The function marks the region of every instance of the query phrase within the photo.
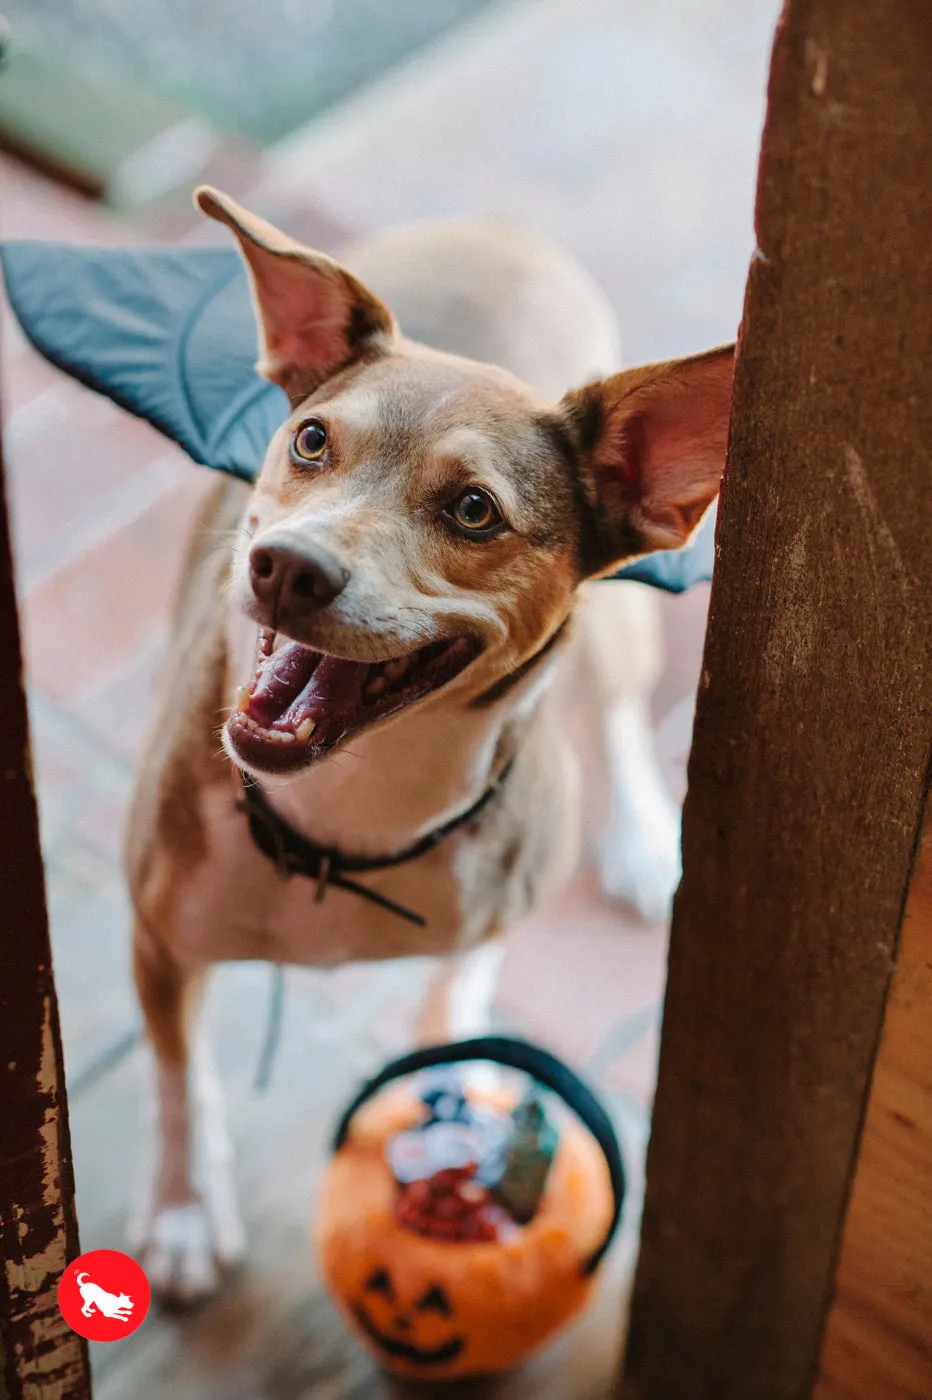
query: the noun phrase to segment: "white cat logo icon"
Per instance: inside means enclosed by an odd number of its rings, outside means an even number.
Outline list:
[[[81,1313],[88,1318],[93,1317],[95,1309],[107,1318],[119,1321],[128,1321],[134,1305],[132,1300],[125,1292],[118,1295],[110,1293],[91,1280],[86,1272],[78,1273],[75,1280],[82,1298]]]

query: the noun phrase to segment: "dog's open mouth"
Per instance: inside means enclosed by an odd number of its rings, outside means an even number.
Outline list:
[[[319,652],[264,628],[259,633],[254,679],[249,687],[241,687],[226,727],[228,738],[237,756],[246,764],[268,772],[293,771],[324,755],[343,739],[377,719],[393,714],[452,680],[478,654],[479,642],[464,636],[427,645],[404,656],[372,663],[350,660]]]

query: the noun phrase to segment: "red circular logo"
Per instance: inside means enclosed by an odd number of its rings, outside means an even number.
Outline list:
[[[135,1260],[120,1251],[100,1249],[82,1254],[66,1268],[58,1285],[58,1304],[65,1322],[79,1335],[92,1341],[113,1342],[131,1335],[145,1319],[150,1303],[150,1287],[145,1272]]]

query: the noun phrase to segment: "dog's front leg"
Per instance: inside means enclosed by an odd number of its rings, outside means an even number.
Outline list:
[[[611,817],[602,842],[602,885],[609,896],[630,903],[648,922],[664,922],[670,915],[672,898],[680,878],[680,815],[665,786],[654,748],[654,740],[647,703],[636,699],[621,699],[603,713],[604,735],[611,777]]]
[[[232,1154],[219,1083],[214,1070],[204,1028],[198,1017],[206,978],[203,970],[182,966],[158,938],[137,920],[134,941],[134,961],[136,981],[154,1057],[156,1128],[151,1180],[131,1236],[155,1292],[168,1301],[185,1304],[207,1296],[216,1288],[220,1269],[242,1256],[244,1238],[233,1187]]]
[[[495,936],[468,950],[452,953],[444,957],[429,985],[420,1014],[418,1028],[419,1043],[424,1046],[489,1034],[492,1014],[504,952],[504,943],[501,936]]]
[[[663,666],[663,631],[658,599],[651,589],[633,582],[591,584],[582,617],[589,660],[601,711],[602,737],[610,783],[610,813],[600,852],[603,890],[611,897],[631,904],[648,922],[661,922],[669,917],[672,898],[680,877],[680,813],[669,793],[659,766],[650,716],[650,700]]]
[[[418,1042],[424,1046],[488,1035],[492,1028],[492,1013],[505,949],[503,936],[497,935],[468,950],[451,954],[444,958],[428,988],[418,1023]],[[478,1061],[464,1072],[465,1083],[480,1094],[498,1089],[500,1078],[494,1065]]]

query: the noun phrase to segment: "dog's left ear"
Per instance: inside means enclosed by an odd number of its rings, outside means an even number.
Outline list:
[[[300,401],[323,381],[365,353],[387,344],[396,331],[390,310],[354,276],[333,259],[300,244],[214,188],[202,186],[195,191],[195,203],[202,212],[228,226],[237,239],[249,271],[260,330],[260,356],[256,366],[259,372],[283,387],[294,404]]]
[[[626,559],[656,550],[676,549],[687,542],[718,492],[726,457],[734,367],[734,345],[685,359],[625,371],[566,395],[560,406],[569,419],[581,458],[582,484],[592,510],[592,525],[586,551],[587,573],[605,574]]]

